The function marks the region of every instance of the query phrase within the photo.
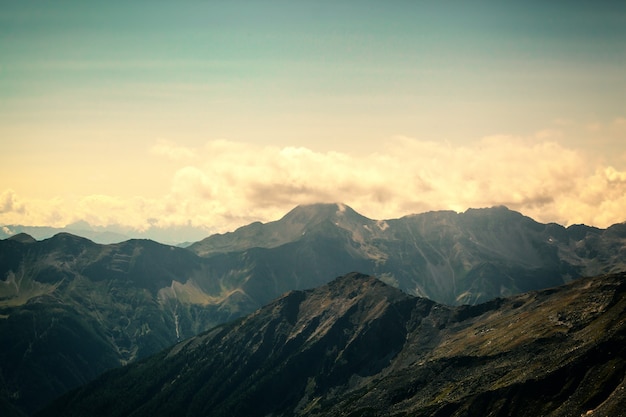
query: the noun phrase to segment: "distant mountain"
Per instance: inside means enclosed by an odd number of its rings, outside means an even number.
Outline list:
[[[4,239],[19,233],[25,233],[39,240],[47,239],[59,233],[67,233],[86,238],[101,244],[110,244],[119,243],[131,239],[148,239],[183,247],[188,245],[193,241],[203,238],[208,234],[207,228],[184,226],[158,227],[154,226],[142,231],[118,225],[104,226],[93,226],[83,220],[63,227],[23,226],[19,225],[10,225],[0,226],[0,239]]]
[[[343,204],[319,204],[297,207],[281,219],[267,224],[255,223],[226,234],[211,236],[187,248],[199,255],[210,258],[240,254],[247,260],[239,279],[245,289],[258,283],[268,288],[280,288],[275,294],[291,289],[310,288],[326,283],[326,276],[336,276],[354,270],[376,276],[410,294],[422,296],[447,304],[472,304],[529,290],[562,284],[576,277],[626,270],[626,224],[615,225],[606,230],[580,225],[565,228],[556,224],[542,224],[504,207],[471,210],[458,214],[450,211],[424,213],[391,220],[370,220]]]
[[[7,415],[8,404],[30,413],[63,392],[91,380],[105,370],[144,358],[174,343],[251,312],[288,291],[308,289],[326,284],[332,278],[355,270],[376,276],[409,294],[422,296],[444,304],[475,304],[503,296],[559,285],[581,276],[626,270],[626,224],[615,225],[605,230],[580,225],[567,228],[554,224],[541,224],[503,207],[462,212],[434,212],[383,221],[371,220],[340,204],[299,206],[276,222],[256,223],[227,234],[213,236],[184,249],[145,240],[131,240],[106,246],[65,233],[40,241],[23,234],[0,241],[0,377],[0,415]]]
[[[280,220],[265,224],[256,222],[225,234],[216,234],[189,246],[189,249],[201,256],[206,256],[217,253],[223,253],[246,250],[252,248],[273,248],[300,240],[308,233],[315,232],[320,228],[329,223],[343,230],[360,230],[375,222],[359,214],[349,207],[342,204],[315,204],[311,205],[298,206],[288,213]]]
[[[0,239],[5,239],[20,234],[26,234],[37,240],[47,239],[59,233],[67,233],[86,238],[98,243],[105,244],[117,243],[130,239],[127,235],[105,230],[94,230],[88,224],[81,222],[81,223],[61,228],[38,226],[32,226],[10,225],[0,227]]]
[[[105,374],[92,383],[59,399],[37,416],[118,416],[153,417],[179,415],[242,416],[484,416],[488,415],[561,416],[626,416],[626,276],[622,274],[580,280],[563,287],[524,294],[475,306],[449,307],[405,294],[373,278],[351,273],[315,290],[291,292],[241,320],[217,328],[183,342],[147,360]]]

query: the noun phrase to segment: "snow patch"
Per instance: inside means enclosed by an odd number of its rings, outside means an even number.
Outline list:
[[[177,313],[177,305],[173,313],[175,324],[175,329],[177,340],[178,342],[180,339],[180,328],[179,317]]]
[[[387,222],[383,220],[378,220],[376,223],[380,230],[383,231],[384,231],[389,228],[389,226]]]

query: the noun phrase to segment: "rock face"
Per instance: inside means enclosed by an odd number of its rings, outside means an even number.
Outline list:
[[[317,289],[291,292],[247,317],[185,341],[149,359],[105,374],[90,384],[59,399],[38,416],[161,416],[180,415],[243,416],[465,416],[469,415],[622,416],[626,407],[626,278],[623,274],[578,280],[566,286],[496,300],[476,306],[447,307],[422,298],[409,296],[371,277],[351,273]]]

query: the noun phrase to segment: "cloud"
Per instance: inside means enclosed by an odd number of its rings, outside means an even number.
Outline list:
[[[543,139],[551,135],[541,134],[528,139],[505,136],[492,136],[464,146],[456,146],[443,142],[423,141],[406,137],[396,137],[382,144],[379,151],[363,157],[337,152],[316,152],[306,148],[261,146],[220,140],[208,143],[199,159],[204,163],[180,167],[172,182],[172,196],[179,201],[219,213],[214,222],[226,221],[227,213],[239,213],[241,217],[265,220],[276,219],[297,204],[320,202],[343,201],[373,218],[388,218],[428,210],[451,209],[461,211],[471,207],[483,207],[503,204],[543,221],[555,221],[566,224],[581,220],[594,224],[624,221],[622,213],[610,204],[624,189],[621,172],[613,168],[594,171],[583,153]],[[598,204],[604,204],[608,211],[600,215],[596,214]],[[577,204],[577,209],[570,213],[567,208]],[[586,201],[580,201],[581,195],[589,196]]]
[[[173,160],[177,161],[187,159],[193,159],[197,152],[192,148],[185,147],[176,145],[174,142],[162,139],[160,139],[151,149],[151,153],[158,155],[165,156]]]
[[[19,200],[15,193],[12,189],[8,189],[3,192],[0,196],[0,214],[24,214],[26,211],[25,205],[21,202]]]
[[[622,210],[626,205],[626,172],[610,165],[601,165],[582,150],[569,148],[553,140],[558,134],[544,131],[530,137],[492,136],[460,146],[444,142],[427,141],[400,136],[382,142],[377,151],[361,157],[345,152],[321,152],[302,147],[280,147],[222,140],[209,141],[205,146],[193,149],[160,140],[152,149],[153,154],[173,160],[178,166],[173,173],[168,191],[160,197],[148,198],[139,196],[131,198],[103,195],[80,196],[73,199],[63,198],[47,201],[23,200],[10,190],[3,193],[0,200],[0,224],[64,224],[83,219],[95,225],[117,224],[144,230],[149,227],[194,226],[217,232],[227,231],[256,220],[269,221],[279,218],[296,205],[319,202],[344,202],[370,218],[385,219],[432,210],[450,209],[462,212],[468,208],[504,205],[543,222],[557,222],[561,224],[583,223],[603,227],[626,220]]]
[[[74,204],[75,210],[72,216],[79,220],[84,220],[95,226],[120,225],[131,226],[139,231],[144,231],[155,221],[151,217],[151,213],[160,211],[159,203],[142,197],[127,198],[105,195],[90,195],[81,198]]]

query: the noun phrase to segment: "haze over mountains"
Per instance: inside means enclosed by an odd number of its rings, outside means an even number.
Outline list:
[[[24,234],[0,241],[0,343],[9,348],[0,351],[0,398],[7,410],[14,407],[30,414],[65,391],[89,381],[107,369],[144,358],[189,337],[252,312],[288,291],[315,288],[353,270],[373,275],[409,294],[424,297],[446,305],[475,304],[500,297],[563,284],[575,278],[626,270],[626,223],[601,229],[579,225],[566,228],[555,224],[542,224],[504,207],[474,210],[459,214],[452,212],[432,212],[384,221],[367,219],[343,204],[321,204],[297,207],[276,222],[250,224],[230,233],[211,236],[184,249],[145,240],[131,240],[106,246],[65,233],[39,242]]]
[[[118,225],[100,226],[94,226],[85,221],[79,221],[63,227],[8,225],[0,226],[0,239],[4,239],[20,233],[28,234],[38,240],[48,239],[59,233],[68,233],[89,239],[97,243],[104,244],[119,243],[133,238],[138,239],[148,239],[168,244],[184,246],[205,237],[208,233],[208,229],[189,226],[152,227],[141,231]]]

